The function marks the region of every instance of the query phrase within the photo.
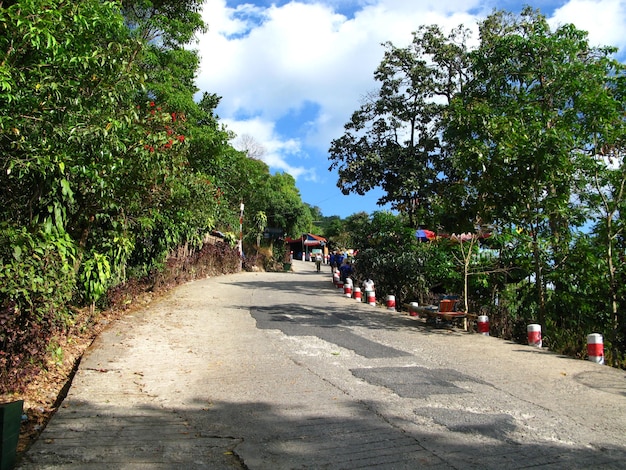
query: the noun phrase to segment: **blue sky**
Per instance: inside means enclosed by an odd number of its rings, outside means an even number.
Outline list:
[[[257,0],[205,0],[203,15],[209,31],[200,37],[197,46],[202,60],[197,82],[199,90],[217,94],[223,98],[217,111],[222,122],[237,135],[253,139],[265,149],[263,157],[273,173],[283,171],[293,175],[304,202],[320,208],[324,216],[338,215],[343,218],[360,211],[371,212],[383,209],[375,203],[382,193],[374,191],[364,196],[343,196],[337,187],[337,173],[329,171],[328,150],[332,140],[343,135],[343,127],[366,94],[378,89],[372,75],[384,55],[381,43],[388,41],[401,48],[411,42],[411,33],[423,24],[438,24],[445,30],[461,25],[472,28],[496,7],[516,12],[528,5],[541,10],[554,26],[570,22],[588,32],[592,45],[611,45],[620,48],[619,56],[623,61],[626,48],[626,0],[517,1],[473,0]]]

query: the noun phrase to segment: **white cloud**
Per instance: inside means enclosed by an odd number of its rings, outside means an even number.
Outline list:
[[[623,56],[623,49],[626,45],[626,32],[624,27],[626,23],[626,1],[622,0],[572,0],[554,11],[551,23],[555,26],[571,23],[581,30],[588,31],[590,43],[594,46],[614,46],[619,47]]]
[[[286,159],[288,157],[302,158],[302,152],[300,142],[296,139],[282,139],[276,135],[273,123],[259,118],[252,118],[254,119],[242,120],[223,119],[222,122],[238,136],[242,136],[246,135],[251,137],[262,146],[265,152],[260,158],[272,168],[283,171],[290,174],[295,178],[302,177],[310,180],[315,178],[315,171],[301,166],[294,166],[288,163]]]
[[[299,136],[305,144],[326,150],[332,139],[341,135],[343,125],[360,103],[361,97],[374,88],[373,73],[382,58],[382,42],[389,41],[400,46],[409,45],[412,33],[421,24],[439,23],[446,27],[474,23],[474,18],[464,12],[452,13],[457,7],[466,9],[472,6],[469,2],[422,2],[418,5],[404,0],[369,2],[351,18],[335,13],[332,7],[319,3],[292,2],[280,7],[273,6],[263,11],[251,6],[227,9],[224,0],[208,0],[204,10],[204,18],[209,26],[209,32],[202,37],[199,45],[202,58],[202,69],[198,80],[199,88],[221,94],[220,115],[234,120],[237,115],[246,119],[262,114],[263,119],[274,120],[290,111],[297,110],[306,101],[320,105],[319,117],[307,126],[308,134]],[[247,17],[257,21],[247,22],[236,18]]]
[[[266,161],[272,168],[288,172],[296,178],[311,179],[333,179],[325,172],[328,165],[326,152],[332,139],[342,136],[344,125],[360,104],[363,96],[378,87],[373,80],[373,72],[380,63],[384,50],[380,44],[388,40],[398,46],[409,45],[413,33],[422,24],[438,24],[446,31],[461,24],[476,29],[477,15],[486,16],[496,4],[490,0],[428,0],[418,1],[396,0],[302,0],[265,8],[248,4],[228,9],[225,0],[207,0],[202,13],[210,31],[201,37],[198,47],[202,61],[197,83],[199,88],[223,96],[218,112],[228,127],[238,134],[248,133],[267,149]],[[593,44],[625,46],[626,42],[625,0],[572,0],[556,10],[550,21],[554,24],[573,23],[581,29],[588,30]],[[275,122],[299,111],[305,103],[314,103],[319,113],[298,126],[298,135],[283,135]]]

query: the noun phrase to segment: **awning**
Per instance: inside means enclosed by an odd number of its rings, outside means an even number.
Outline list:
[[[312,234],[307,234],[302,237],[304,237],[304,241],[303,242],[304,246],[322,246],[326,245],[327,241],[325,238]]]

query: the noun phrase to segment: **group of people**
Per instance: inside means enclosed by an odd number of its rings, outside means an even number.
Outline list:
[[[340,267],[347,258],[345,255],[338,251],[335,253],[331,253],[329,259],[329,263],[331,267],[331,271],[333,271],[333,273],[335,269]]]
[[[350,277],[354,272],[351,260],[346,256],[340,252],[336,252],[331,254],[329,258],[329,263],[331,267],[331,271],[333,274],[337,268],[340,273],[341,280],[345,282],[346,278]],[[316,271],[320,273],[323,259],[322,253],[318,253],[315,255]]]
[[[346,278],[350,277],[354,271],[353,270],[352,264],[349,258],[340,252],[336,252],[338,253],[331,254],[329,258],[329,263],[331,267],[331,272],[335,272],[338,268],[342,282],[345,282]]]

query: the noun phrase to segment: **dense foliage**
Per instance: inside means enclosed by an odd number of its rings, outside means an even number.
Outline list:
[[[293,178],[282,174],[271,175],[266,164],[232,148],[233,135],[220,124],[215,112],[220,98],[207,92],[196,102],[195,78],[199,62],[197,52],[189,47],[196,33],[204,29],[199,0],[104,1],[100,0],[26,0],[0,3],[0,186],[0,374],[0,383],[8,387],[17,386],[25,366],[38,366],[52,337],[76,322],[76,307],[90,306],[92,313],[111,296],[104,295],[139,279],[152,286],[163,278],[184,278],[191,272],[201,275],[210,265],[211,256],[230,270],[239,269],[239,258],[233,263],[230,246],[213,249],[205,243],[211,230],[222,231],[231,242],[239,238],[240,203],[245,202],[247,214],[266,214],[267,224],[276,225],[294,236],[308,230],[312,219],[308,207],[301,200]],[[250,223],[244,236],[254,240],[258,234]],[[180,249],[188,261],[179,260]]]
[[[414,41],[407,49],[390,45],[375,75],[381,86],[354,114],[345,127],[345,135],[333,141],[330,150],[331,168],[339,171],[339,187],[346,193],[363,193],[379,185],[385,191],[380,203],[392,202],[408,228],[429,227],[441,233],[470,233],[464,244],[433,244],[430,249],[416,248],[414,243],[392,244],[367,259],[378,259],[380,279],[385,279],[394,268],[384,261],[391,255],[403,263],[426,266],[429,255],[442,260],[439,271],[449,271],[449,263],[456,259],[458,285],[447,285],[445,290],[462,294],[469,309],[473,304],[501,312],[504,304],[513,324],[519,321],[541,322],[552,347],[582,354],[586,333],[603,333],[614,364],[624,363],[626,348],[626,317],[624,309],[624,192],[626,179],[624,152],[626,102],[624,98],[625,66],[612,58],[615,48],[592,48],[585,33],[568,24],[551,30],[544,15],[527,7],[519,16],[497,11],[479,24],[479,41],[473,49],[468,46],[468,32],[461,26],[447,36],[437,26],[423,27],[414,34]],[[426,284],[431,291],[442,282],[428,273]],[[420,286],[424,282],[409,278],[398,271],[394,276]],[[489,252],[481,238],[490,232]],[[489,253],[489,267],[476,264],[487,260],[484,253]],[[354,248],[363,243],[363,237],[353,239]]]

